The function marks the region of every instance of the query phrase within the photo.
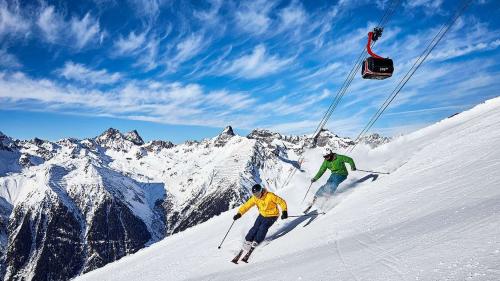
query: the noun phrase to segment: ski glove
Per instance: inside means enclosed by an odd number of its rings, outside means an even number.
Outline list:
[[[287,211],[283,211],[282,214],[281,219],[283,219],[283,220],[288,218],[288,216]]]
[[[311,183],[315,183],[313,182],[318,181],[314,178],[311,178]]]
[[[233,218],[233,220],[237,220],[237,219],[241,218],[241,214],[239,213],[237,213]]]

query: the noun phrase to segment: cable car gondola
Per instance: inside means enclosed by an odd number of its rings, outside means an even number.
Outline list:
[[[382,34],[383,28],[374,28],[374,31],[368,33],[368,42],[366,47],[370,57],[366,58],[363,62],[361,72],[362,70],[362,78],[367,79],[373,79],[382,80],[391,77],[393,73],[394,69],[393,63],[392,59],[388,58],[384,58],[379,56],[372,52],[371,47],[371,43],[373,39],[374,43]]]

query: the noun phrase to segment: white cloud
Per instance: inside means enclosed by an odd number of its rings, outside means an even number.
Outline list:
[[[206,92],[199,84],[163,83],[156,81],[131,81],[107,91],[83,87],[79,83],[75,85],[67,83],[62,84],[46,79],[33,79],[20,72],[14,73],[0,72],[0,104],[9,108],[16,107],[21,103],[24,110],[38,110],[41,106],[48,111],[63,112],[74,112],[74,108],[78,106],[78,113],[85,115],[98,115],[120,118],[175,124],[211,126],[224,126],[230,123],[244,124],[249,118],[238,117],[240,110],[248,111],[256,101],[248,94],[223,90]],[[77,76],[81,71],[84,76],[89,76],[87,68],[79,71],[80,67],[76,67],[77,71],[71,72],[71,76]],[[96,75],[92,71],[90,76]],[[106,71],[104,75],[109,75]]]
[[[37,20],[37,25],[42,31],[44,35],[46,40],[51,43],[55,43],[59,40],[65,26],[64,18],[59,14],[55,10],[53,6],[48,6],[42,10]]]
[[[0,49],[0,67],[14,68],[18,68],[22,66],[17,57],[7,52],[8,51],[4,49]]]
[[[160,0],[128,0],[133,7],[133,11],[139,16],[142,17],[147,17],[147,20],[152,21],[154,20],[159,16],[161,5],[168,1]]]
[[[331,76],[335,72],[339,70],[343,65],[344,64],[337,62],[333,62],[335,63],[330,63],[326,66],[322,67],[311,73],[302,75],[297,79],[300,81],[307,81],[312,79],[323,78]]]
[[[220,91],[215,91],[211,92],[207,95],[206,99],[209,103],[217,106],[221,106],[226,107],[231,109],[231,111],[237,110],[249,107],[251,105],[255,104],[256,100],[250,97],[250,95],[242,93],[231,93],[225,90]]]
[[[26,35],[30,28],[30,24],[29,20],[23,17],[19,11],[19,7],[10,8],[3,0],[0,4],[0,37],[11,34],[14,35]]]
[[[251,54],[245,55],[237,59],[232,62],[223,70],[222,74],[233,74],[242,78],[251,79],[262,77],[271,74],[279,72],[282,68],[290,64],[294,60],[291,58],[283,59],[275,55],[271,55],[267,54],[265,45],[259,45],[254,48]]]
[[[450,49],[443,50],[433,54],[429,55],[429,60],[433,59],[440,60],[445,60],[467,55],[474,52],[483,51],[494,50],[500,46],[500,38],[491,42],[482,42],[475,44],[468,45]]]
[[[169,71],[175,71],[179,65],[188,60],[196,56],[202,49],[205,44],[206,44],[204,36],[201,34],[192,34],[178,43],[175,48],[176,53],[173,57],[168,59],[166,63]]]
[[[158,55],[159,43],[160,43],[158,39],[152,39],[147,42],[143,52],[138,56],[137,61],[135,64],[137,66],[143,66],[147,72],[148,71],[155,69],[158,65]]]
[[[221,9],[223,2],[222,0],[209,0],[211,6],[210,9],[206,10],[196,10],[193,12],[193,16],[206,23],[213,24],[217,23],[219,22],[219,18],[218,14],[220,9]]]
[[[91,16],[88,12],[83,18],[79,19],[77,17],[73,17],[70,21],[70,29],[77,49],[81,49],[91,43],[96,42],[101,43],[104,37],[104,33],[101,31],[99,21]]]
[[[261,34],[266,32],[272,21],[269,15],[274,5],[272,1],[262,0],[257,0],[253,1],[247,1],[240,6],[235,15],[238,26],[243,30],[250,33]]]
[[[299,26],[306,22],[307,18],[307,16],[306,12],[303,8],[297,1],[293,1],[290,5],[283,9],[279,12],[279,16],[281,20],[282,28],[286,28],[284,29],[290,28],[295,26]]]
[[[43,8],[39,14],[36,23],[42,32],[44,40],[52,44],[58,44],[67,45],[78,50],[82,49],[93,43],[102,43],[105,35],[105,32],[101,30],[98,19],[91,16],[90,13],[86,13],[81,19],[74,15],[70,20],[66,21],[64,17],[61,13],[57,12],[54,6],[49,6]]]
[[[121,36],[118,39],[115,43],[116,52],[120,55],[124,55],[132,53],[142,47],[144,47],[146,39],[146,32],[141,33],[137,34],[133,31],[125,38]]]
[[[411,8],[422,7],[434,9],[441,7],[443,0],[411,0],[407,2],[406,5]]]
[[[72,80],[77,81],[88,84],[113,84],[117,82],[121,79],[121,74],[117,73],[110,73],[106,70],[93,70],[88,68],[81,64],[74,63],[70,61],[71,62],[66,62],[63,68],[56,70],[56,72],[59,76],[63,77],[68,80]]]

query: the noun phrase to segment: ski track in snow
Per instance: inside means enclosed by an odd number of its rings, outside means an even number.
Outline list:
[[[279,220],[270,230],[268,238],[288,227],[292,230],[256,249],[250,259],[250,263],[234,265],[230,261],[241,246],[244,235],[252,224],[257,214],[255,210],[249,212],[235,224],[221,250],[216,249],[230,224],[236,210],[232,210],[201,224],[167,238],[137,253],[82,276],[75,280],[225,280],[371,280],[470,280],[489,281],[500,280],[500,157],[500,152],[496,147],[500,142],[500,98],[496,98],[451,118],[398,139],[374,150],[368,150],[362,146],[353,155],[359,168],[393,171],[390,175],[379,175],[375,181],[355,182],[367,177],[366,173],[352,172],[348,180],[340,186],[337,195],[324,205],[329,213],[317,217],[309,226],[303,227],[308,221],[291,218],[286,221]],[[288,201],[290,215],[297,215],[306,207],[300,203],[309,184],[309,180],[321,163],[321,150],[309,150],[305,152],[304,172],[298,172],[286,188],[276,191]],[[307,202],[326,179],[326,175],[310,189]]]

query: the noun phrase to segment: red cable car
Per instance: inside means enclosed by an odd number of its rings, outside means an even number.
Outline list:
[[[393,63],[392,59],[387,58],[383,58],[379,56],[372,52],[371,47],[371,43],[373,39],[374,43],[382,34],[382,28],[375,28],[373,32],[369,32],[368,35],[367,52],[371,55],[363,61],[362,70],[362,78],[367,79],[373,79],[382,80],[391,77],[393,73],[394,69]]]

